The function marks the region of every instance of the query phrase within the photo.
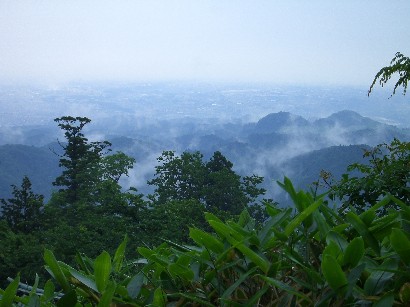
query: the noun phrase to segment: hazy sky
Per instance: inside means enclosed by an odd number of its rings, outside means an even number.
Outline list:
[[[190,80],[199,81],[248,81],[280,83],[369,85],[377,70],[387,64],[397,51],[410,55],[410,0],[327,0],[319,1],[199,0],[140,0],[121,1],[101,0],[97,1],[79,0],[0,0],[0,81],[13,82],[26,81],[55,82],[75,80],[92,81]]]

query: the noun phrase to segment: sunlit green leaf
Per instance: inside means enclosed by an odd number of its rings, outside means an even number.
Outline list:
[[[0,307],[7,307],[11,306],[14,300],[15,296],[16,295],[20,280],[20,278],[18,275],[7,287],[4,292],[1,299],[1,303]]]
[[[105,289],[108,283],[109,278],[111,271],[112,266],[111,262],[111,258],[109,254],[104,251],[95,259],[94,264],[94,274],[95,280],[98,290],[102,293]]]
[[[285,229],[284,234],[288,236],[299,226],[301,225],[303,221],[313,213],[322,204],[323,200],[324,199],[319,199],[307,207],[304,211],[300,213],[287,225]]]
[[[159,287],[154,291],[153,306],[160,307],[165,306],[166,304],[166,295],[164,291]]]
[[[71,288],[56,259],[54,255],[50,250],[46,249],[45,250],[44,255],[44,259],[54,277],[60,285],[65,293],[69,292]]]
[[[216,253],[220,253],[223,251],[224,247],[223,243],[219,240],[213,236],[199,229],[194,228],[190,228],[190,237],[198,244]]]
[[[125,235],[124,239],[117,249],[114,256],[113,261],[114,272],[119,272],[121,269],[125,254],[126,244],[127,246],[128,237],[126,236]]]
[[[109,282],[98,304],[98,307],[110,307],[112,302],[112,299],[116,289],[116,284],[113,282]]]

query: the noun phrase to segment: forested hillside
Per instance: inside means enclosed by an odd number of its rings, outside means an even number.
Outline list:
[[[305,188],[318,179],[321,170],[331,171],[338,179],[345,171],[347,166],[361,159],[362,149],[382,143],[391,141],[395,137],[401,140],[410,140],[410,133],[408,129],[401,129],[372,120],[350,111],[342,111],[325,118],[310,122],[301,117],[285,112],[271,114],[255,122],[242,124],[236,123],[212,126],[208,126],[204,129],[197,129],[194,118],[181,123],[168,122],[157,129],[172,131],[178,131],[166,136],[148,125],[134,135],[118,136],[107,136],[114,151],[121,151],[136,159],[136,164],[129,177],[123,178],[121,183],[123,187],[135,186],[145,194],[153,192],[145,182],[152,179],[157,163],[156,159],[161,155],[162,151],[173,150],[180,154],[185,151],[200,151],[206,158],[210,158],[215,151],[220,151],[233,162],[235,171],[242,175],[255,173],[265,178],[263,185],[269,197],[281,202],[285,194],[279,190],[274,183],[285,175],[289,176],[297,187]],[[0,196],[6,198],[11,196],[11,184],[18,185],[25,174],[33,181],[33,190],[49,199],[54,188],[51,183],[60,171],[58,164],[58,153],[62,153],[59,144],[54,141],[40,147],[8,144],[0,146],[0,171],[3,175],[0,180]],[[89,135],[102,135],[101,130],[95,130],[92,124],[86,127]],[[32,144],[36,141],[35,133],[27,133],[26,137]],[[357,145],[351,154],[343,154],[347,150],[344,146]],[[48,133],[58,135],[55,127]]]

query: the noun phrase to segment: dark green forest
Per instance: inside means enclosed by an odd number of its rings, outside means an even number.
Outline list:
[[[324,169],[309,191],[297,190],[288,177],[276,183],[288,194],[288,206],[280,206],[272,199],[264,199],[263,178],[253,174],[241,177],[233,169],[233,164],[218,150],[207,160],[201,152],[184,152],[179,156],[173,151],[164,151],[157,161],[154,178],[148,182],[155,192],[145,196],[133,187],[124,191],[119,182],[134,166],[136,160],[121,152],[113,152],[109,141],[89,141],[83,130],[92,121],[85,117],[64,116],[55,119],[56,125],[64,134],[64,139],[59,140],[60,150],[55,152],[62,171],[52,182],[56,190],[47,201],[33,189],[31,179],[25,176],[19,185],[12,185],[12,198],[1,199],[0,240],[0,306],[219,306],[410,306],[410,143],[395,139],[389,143],[367,148],[362,160],[350,165],[340,180]],[[390,66],[379,71],[371,87],[378,81],[384,85],[395,72],[401,76],[393,91],[402,86],[406,91],[410,60],[397,53]]]

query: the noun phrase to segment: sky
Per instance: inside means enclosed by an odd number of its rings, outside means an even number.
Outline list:
[[[368,86],[379,69],[387,65],[397,51],[410,56],[410,0],[334,0],[314,0],[310,1],[294,0],[248,0],[124,0],[120,1],[102,0],[0,0],[0,82],[12,83],[25,82],[49,83],[77,81],[188,81],[259,82],[312,85],[334,84]]]

